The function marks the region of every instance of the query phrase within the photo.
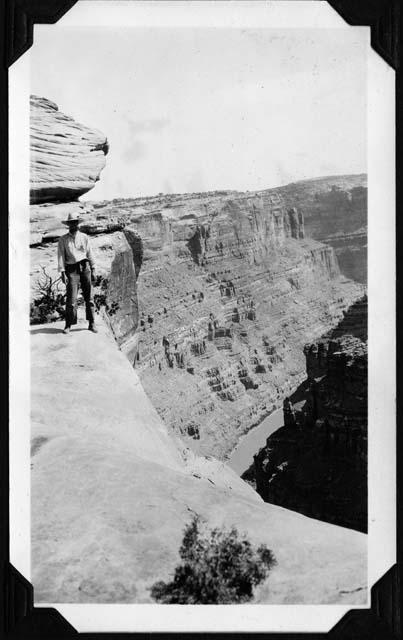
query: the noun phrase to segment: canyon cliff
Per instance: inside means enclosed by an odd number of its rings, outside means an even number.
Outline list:
[[[91,235],[98,272],[104,278],[102,294],[115,312],[108,319],[118,344],[138,373],[148,395],[171,432],[180,437],[196,452],[225,459],[238,442],[240,437],[282,403],[283,398],[294,390],[304,377],[303,345],[320,337],[339,322],[345,309],[363,294],[364,287],[341,274],[333,248],[307,237],[307,223],[302,212],[277,190],[257,193],[221,192],[161,195],[146,198],[118,199],[107,202],[53,202],[58,190],[43,192],[48,201],[31,205],[31,281],[33,290],[44,266],[53,277],[56,273],[56,241],[66,229],[61,223],[68,211],[78,211],[82,218],[81,230]],[[35,98],[32,106],[34,134],[32,150],[33,168],[42,162],[42,155],[53,157],[46,142],[59,127],[60,113],[55,104],[46,109],[46,120],[37,117],[37,103],[48,105],[47,100]],[[81,148],[75,148],[76,125],[67,120],[74,133],[65,133],[81,163]],[[87,132],[86,140],[106,141],[104,134]],[[33,191],[37,186],[37,174],[32,171]],[[38,160],[37,138],[43,141]],[[63,178],[56,174],[59,185],[64,186]]]
[[[90,188],[100,171],[80,172],[71,180],[50,170],[41,187],[36,168],[52,151],[60,113],[50,102],[44,119],[33,119],[31,235],[31,298],[38,296],[38,278],[44,271],[57,287],[56,241],[67,229],[60,223],[71,210],[81,213],[81,230],[90,235],[100,282],[96,290],[100,332],[95,336],[80,325],[67,337],[61,333],[62,323],[31,328],[32,505],[32,574],[37,602],[150,602],[150,586],[173,575],[184,527],[197,514],[213,526],[236,526],[256,544],[268,544],[279,563],[255,594],[255,603],[364,603],[366,596],[366,537],[263,502],[259,495],[216,457],[223,461],[242,435],[283,400],[305,378],[303,346],[342,322],[345,310],[363,295],[363,287],[340,274],[333,248],[306,237],[303,214],[297,207],[286,205],[280,193],[267,194],[227,192],[173,195],[89,203],[78,202],[80,190]],[[104,134],[87,132],[85,145],[100,164],[106,151]],[[64,159],[70,168],[76,163],[83,168],[80,144]],[[75,126],[70,122],[65,137],[75,145]],[[66,412],[66,397],[59,391],[66,388],[75,400]]]
[[[254,468],[243,476],[249,480],[254,479],[258,493],[268,502],[286,507],[316,518],[362,531],[367,531],[367,339],[366,335],[367,311],[367,298],[363,297],[354,304],[337,327],[319,342],[305,346],[307,380],[299,397],[284,400],[284,426],[269,437],[266,446],[258,452],[254,459]]]
[[[240,437],[276,407],[283,397],[299,384],[303,370],[302,345],[325,332],[340,319],[342,313],[362,292],[362,288],[340,276],[333,249],[304,237],[302,216],[294,210],[286,209],[280,196],[261,197],[247,194],[187,197],[164,205],[150,218],[146,212],[132,212],[125,232],[138,262],[140,238],[143,258],[137,282],[139,305],[139,326],[137,332],[123,345],[126,355],[138,370],[146,392],[171,430],[185,439],[194,451],[223,458],[237,443]]]
[[[225,458],[243,435],[281,403],[283,397],[294,390],[304,377],[303,345],[321,336],[340,320],[344,311],[363,293],[363,286],[341,276],[333,248],[305,237],[303,216],[296,209],[285,207],[281,196],[222,192],[215,193],[163,196],[83,205],[81,229],[92,236],[98,270],[108,281],[106,296],[117,310],[109,320],[118,344],[138,372],[145,390],[171,432],[183,438],[195,452]],[[55,226],[51,237],[45,233],[33,249],[32,273],[33,281],[42,264],[54,265],[55,248],[53,244],[58,232]],[[33,206],[36,229],[53,215],[49,207]]]
[[[330,245],[334,248],[339,264],[341,272],[348,277],[362,283],[367,283],[367,177],[365,173],[356,175],[333,176],[300,181],[279,188],[274,190],[282,195],[287,206],[296,206],[304,213],[306,232],[309,237]]]

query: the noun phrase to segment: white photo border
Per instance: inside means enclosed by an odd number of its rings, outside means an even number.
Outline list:
[[[393,354],[395,350],[395,129],[394,72],[369,46],[369,27],[349,27],[326,2],[309,1],[237,2],[191,2],[112,0],[81,0],[55,25],[35,26],[34,43],[42,30],[95,26],[198,26],[366,29],[368,33],[368,232],[369,431],[368,446],[369,476],[368,481],[369,511],[368,558],[370,587],[396,562],[396,549],[395,390],[396,386]],[[9,259],[10,279],[10,563],[30,581],[30,475],[29,436],[30,432],[29,247],[29,130],[30,56],[28,52],[10,68],[10,168],[9,179],[10,213]],[[150,632],[228,631],[267,632],[327,632],[352,606],[264,605],[90,605],[38,603],[38,607],[54,607],[79,631]],[[369,608],[368,604],[353,608]]]

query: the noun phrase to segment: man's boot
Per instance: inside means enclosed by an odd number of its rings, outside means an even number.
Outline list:
[[[69,334],[70,332],[70,326],[68,325],[66,325],[62,332],[64,333],[62,334]]]
[[[95,321],[90,321],[88,329],[94,333],[98,333],[98,330],[94,322]]]

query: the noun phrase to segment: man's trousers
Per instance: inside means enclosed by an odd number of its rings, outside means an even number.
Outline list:
[[[66,275],[67,279],[66,292],[66,326],[70,326],[77,323],[77,305],[78,287],[81,286],[86,308],[86,318],[90,323],[94,323],[94,305],[91,281],[91,270],[88,263],[77,263],[74,265],[66,265]]]

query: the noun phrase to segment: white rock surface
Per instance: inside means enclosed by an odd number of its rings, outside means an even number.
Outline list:
[[[31,331],[32,393],[32,578],[37,602],[150,602],[149,589],[155,581],[170,578],[179,559],[178,552],[184,528],[196,512],[213,525],[235,525],[255,543],[266,543],[274,553],[278,563],[267,580],[256,592],[256,603],[363,603],[366,597],[366,535],[327,524],[263,502],[247,485],[222,463],[189,455],[186,461],[180,453],[181,443],[171,439],[144,391],[136,374],[100,319],[100,333],[91,334],[83,321],[67,336],[61,334],[61,323],[33,327]]]

